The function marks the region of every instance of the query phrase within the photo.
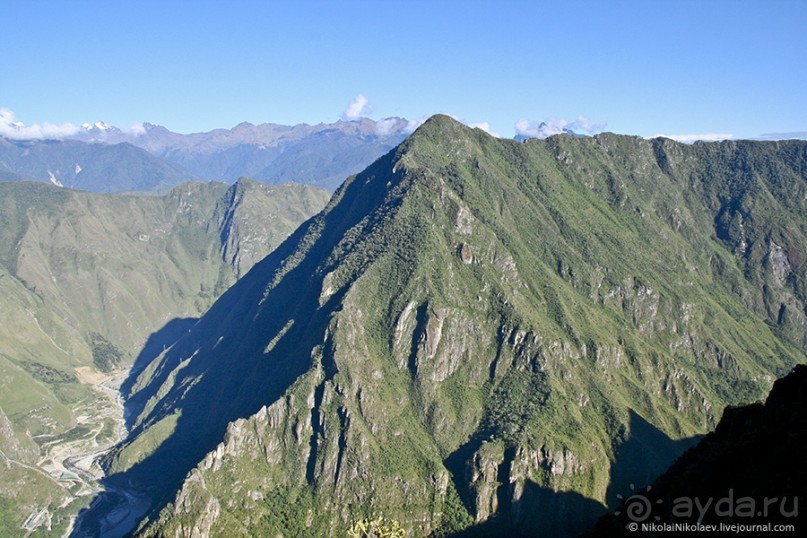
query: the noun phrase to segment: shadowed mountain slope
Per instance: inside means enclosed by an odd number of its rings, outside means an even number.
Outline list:
[[[710,525],[729,524],[757,525],[774,524],[795,525],[795,531],[802,529],[806,518],[798,509],[798,500],[804,499],[807,488],[807,473],[801,461],[807,435],[807,366],[799,365],[787,376],[776,381],[764,404],[758,402],[747,406],[727,408],[713,433],[708,434],[700,443],[685,453],[653,483],[649,490],[638,492],[642,497],[629,498],[620,507],[620,515],[605,516],[587,536],[629,536],[627,526],[632,522],[663,524],[685,523]],[[693,509],[689,515],[684,500],[697,498],[704,509]],[[647,536],[671,535],[670,532],[642,532]],[[649,503],[650,511],[646,510],[645,503]]]

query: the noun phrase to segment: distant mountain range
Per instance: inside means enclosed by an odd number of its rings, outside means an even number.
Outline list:
[[[209,132],[184,135],[172,132],[163,127],[146,123],[141,131],[125,131],[103,125],[90,126],[76,135],[77,139],[90,142],[116,143],[127,142],[144,149],[152,154],[184,168],[201,179],[213,179],[228,182],[244,176],[271,183],[294,181],[326,187],[332,190],[349,175],[360,171],[378,157],[396,145],[412,131],[412,123],[399,118],[391,118],[379,121],[362,118],[354,121],[340,121],[330,124],[288,126],[268,123],[257,125],[244,122],[231,129],[217,129]]]
[[[292,126],[269,123],[256,125],[246,122],[229,129],[216,129],[208,132],[181,134],[151,123],[140,124],[128,129],[121,129],[101,121],[83,125],[78,132],[58,140],[34,140],[0,139],[0,181],[42,181],[73,188],[98,192],[166,191],[184,181],[198,179],[232,183],[242,176],[273,184],[296,182],[310,184],[333,191],[349,176],[358,172],[399,143],[415,129],[419,122],[394,117],[376,121],[368,118],[312,125],[300,124]],[[544,122],[521,129],[514,139],[520,142],[533,138],[544,138],[558,133],[583,138],[574,123],[563,126]],[[759,140],[777,140],[807,137],[804,132],[762,134]]]
[[[194,177],[180,166],[161,159],[127,142],[111,144],[91,143],[74,140],[12,140],[0,138],[0,181],[33,181],[48,182],[57,186],[100,193],[147,191],[166,191],[175,186]]]
[[[271,184],[298,182],[333,190],[347,177],[358,172],[399,143],[412,131],[414,124],[404,119],[390,118],[378,121],[362,118],[358,120],[314,125],[303,124],[292,126],[242,123],[231,129],[217,129],[206,133],[178,134],[163,127],[147,123],[137,130],[124,130],[99,122],[85,126],[68,140],[10,140],[0,138],[0,181],[38,180],[67,187],[98,192],[163,191],[191,179],[215,180],[232,183],[241,177],[249,177]]]

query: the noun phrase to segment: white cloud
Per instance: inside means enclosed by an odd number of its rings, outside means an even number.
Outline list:
[[[566,120],[551,117],[546,120],[541,122],[532,121],[525,119],[521,119],[516,122],[515,127],[516,133],[519,135],[532,138],[546,138],[550,136],[563,133],[565,128],[570,124]]]
[[[650,138],[662,137],[685,143],[692,143],[696,141],[719,141],[733,138],[733,134],[702,133],[704,134],[681,134],[677,135],[657,134]]]
[[[501,137],[497,132],[492,131],[488,122],[479,122],[475,123],[471,123],[467,125],[472,128],[478,128],[495,137]]]
[[[583,115],[579,115],[574,121],[568,121],[564,119],[552,117],[540,122],[525,119],[521,119],[516,122],[515,127],[516,134],[524,137],[533,138],[546,138],[550,136],[570,131],[579,134],[591,135],[601,131],[605,128],[606,123],[594,123],[587,117]]]
[[[807,131],[798,131],[794,132],[772,133],[765,133],[760,135],[757,139],[762,140],[787,140],[796,139],[807,140]]]
[[[128,130],[129,133],[135,136],[139,136],[145,134],[146,132],[145,126],[144,126],[142,122],[140,123],[136,123],[131,126]]]
[[[575,132],[590,133],[594,133],[600,131],[605,128],[605,123],[592,124],[590,118],[580,114],[575,121],[570,124],[570,128]]]
[[[489,122],[468,122],[451,113],[442,113],[472,128],[479,128],[491,135],[495,137],[500,137],[500,135],[494,131],[491,130]],[[428,120],[429,116],[424,116],[414,120],[406,120],[406,124],[400,127],[400,131],[408,135],[414,132],[414,131]],[[377,122],[377,129],[380,133],[379,127],[386,122],[397,122],[402,121],[395,118],[390,118]]]
[[[376,132],[381,136],[386,136],[390,134],[395,131],[401,121],[400,119],[396,118],[386,118],[376,122]]]
[[[45,138],[54,139],[62,138],[76,134],[80,128],[70,123],[58,125],[48,123],[38,124],[27,126],[20,121],[16,120],[14,112],[6,108],[0,108],[0,136],[13,139],[41,139]]]
[[[429,118],[423,117],[416,120],[408,120],[407,124],[403,130],[405,133],[410,134],[412,133],[425,122]]]
[[[10,109],[0,107],[0,125],[10,125],[15,123],[15,119],[13,111],[9,110]]]
[[[342,115],[342,120],[350,121],[358,119],[369,112],[369,101],[364,95],[360,93],[356,97],[349,105]]]

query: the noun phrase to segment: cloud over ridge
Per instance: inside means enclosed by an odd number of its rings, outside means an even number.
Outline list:
[[[363,94],[359,93],[353,101],[348,106],[342,115],[342,119],[348,121],[356,120],[370,112],[369,101]]]
[[[570,121],[560,118],[551,117],[541,122],[525,119],[521,119],[516,122],[514,128],[518,137],[527,138],[537,138],[542,139],[557,134],[568,133],[592,135],[602,131],[607,124],[603,122],[601,123],[594,123],[587,117],[583,115],[578,115],[577,119]]]
[[[704,133],[700,134],[658,134],[648,138],[656,138],[661,137],[684,143],[693,143],[696,141],[719,141],[733,138],[733,134],[727,133],[719,134],[721,133]]]
[[[57,139],[71,136],[79,132],[79,127],[70,123],[57,125],[46,122],[42,124],[25,125],[23,122],[16,120],[15,113],[8,108],[0,107],[0,136],[12,139],[20,140],[33,139],[42,139],[46,138]]]

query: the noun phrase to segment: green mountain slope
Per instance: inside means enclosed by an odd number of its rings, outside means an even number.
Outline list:
[[[191,331],[137,377],[130,399],[135,424],[129,441],[106,463],[117,472],[111,483],[137,485],[155,499],[148,533],[339,535],[358,518],[379,513],[397,520],[415,536],[449,534],[479,523],[477,531],[569,535],[584,530],[603,512],[610,493],[625,481],[648,481],[661,472],[697,435],[711,429],[725,406],[759,398],[777,377],[805,358],[806,144],[734,142],[690,145],[605,134],[590,138],[556,137],[522,143],[497,139],[437,115],[400,146],[340,187],[327,207],[224,294]],[[87,529],[105,525],[101,509],[82,518]]]
[[[116,395],[114,379],[110,378],[150,360],[190,325],[237,277],[325,204],[328,193],[302,185],[269,186],[244,178],[231,187],[220,183],[182,185],[165,196],[102,195],[31,183],[0,183],[0,431],[0,469],[0,497],[9,507],[9,519],[18,531],[24,520],[37,510],[68,506],[51,522],[62,534],[69,514],[79,510],[67,505],[74,498],[92,494],[60,479],[65,453],[58,448],[81,438],[90,445],[116,442],[119,411],[109,397]]]

